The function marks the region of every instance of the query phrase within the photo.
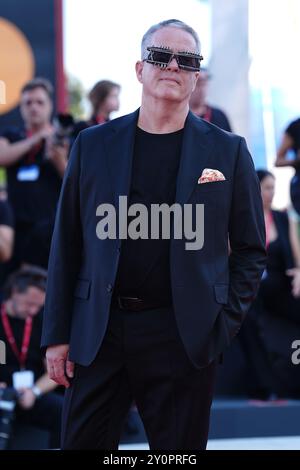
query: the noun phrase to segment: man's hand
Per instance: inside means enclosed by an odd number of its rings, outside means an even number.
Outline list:
[[[46,140],[46,141],[53,136],[54,132],[54,130],[52,126],[49,126],[39,131],[32,135],[32,140],[36,142],[34,143],[38,143],[42,141],[42,140]]]
[[[65,386],[67,388],[71,385],[67,378],[73,378],[74,374],[74,363],[68,360],[69,346],[68,344],[63,344],[61,345],[56,345],[48,347],[46,353],[47,369],[50,379],[54,380],[57,384]]]
[[[54,131],[53,127],[49,126],[35,133],[27,139],[27,141],[30,145],[30,148],[34,148],[35,146],[39,144],[43,141],[47,141],[53,137]]]
[[[68,160],[68,156],[70,148],[68,140],[64,140],[61,145],[55,144],[52,137],[46,140],[46,156],[51,162],[55,167],[61,177],[63,177],[67,164]]]
[[[4,382],[0,382],[0,389],[3,389],[7,387],[7,384]]]
[[[22,388],[17,390],[20,394],[18,401],[20,407],[26,410],[26,409],[30,409],[34,406],[36,399],[36,397],[31,388]]]
[[[299,298],[300,296],[300,268],[293,268],[286,271],[286,274],[292,278],[291,282],[292,288],[292,294],[295,298]]]

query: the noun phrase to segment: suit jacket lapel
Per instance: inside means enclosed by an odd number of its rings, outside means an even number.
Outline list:
[[[182,204],[187,202],[203,170],[208,164],[210,155],[213,149],[213,140],[210,134],[210,129],[203,120],[196,117],[193,113],[189,112],[185,125],[180,164],[177,178],[175,202]],[[121,120],[117,120],[110,133],[105,140],[105,144],[109,177],[112,185],[115,207],[118,215],[119,203],[119,196],[129,196],[135,135],[139,109]]]
[[[186,120],[183,139],[180,165],[177,178],[176,195],[175,202],[182,204],[187,202],[203,170],[209,164],[209,157],[213,148],[213,140],[210,134],[210,129],[203,120],[196,117],[193,113],[189,112]]]
[[[128,198],[130,188],[132,164],[134,147],[135,134],[139,110],[127,116],[121,120],[117,120],[110,133],[106,138],[105,143],[107,159],[108,171],[113,191],[115,207],[118,215],[119,201],[119,196],[127,196]]]

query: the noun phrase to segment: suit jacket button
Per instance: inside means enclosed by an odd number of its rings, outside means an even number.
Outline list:
[[[113,288],[112,284],[108,284],[107,288],[107,292],[110,293],[112,292]]]

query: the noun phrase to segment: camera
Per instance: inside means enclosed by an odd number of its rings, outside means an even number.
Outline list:
[[[0,450],[4,450],[8,448],[10,438],[11,438],[13,427],[13,423],[15,416],[15,408],[17,403],[18,395],[17,391],[10,387],[5,388],[0,388]]]
[[[59,113],[54,117],[53,123],[54,129],[53,145],[62,146],[69,140],[73,132],[75,123],[73,118],[71,114]]]

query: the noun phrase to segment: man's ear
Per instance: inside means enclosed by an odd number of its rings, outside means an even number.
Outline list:
[[[144,62],[142,61],[137,61],[135,66],[136,74],[137,78],[140,83],[143,83],[143,79],[142,75],[144,64]]]
[[[200,72],[195,72],[195,78],[193,86],[192,92],[195,90],[196,84],[199,78]]]

